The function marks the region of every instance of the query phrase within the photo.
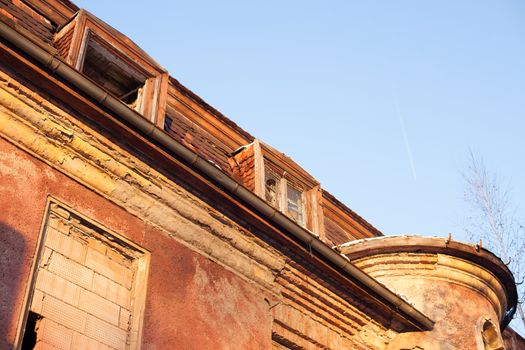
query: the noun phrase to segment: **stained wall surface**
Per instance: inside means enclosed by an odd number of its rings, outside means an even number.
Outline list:
[[[21,344],[25,328],[26,340],[42,348],[49,345],[62,349],[91,348],[108,349],[400,349],[473,349],[480,346],[476,321],[481,317],[497,320],[498,301],[506,298],[500,291],[450,283],[445,278],[431,279],[423,272],[435,269],[435,255],[411,265],[413,280],[387,276],[405,263],[389,260],[386,274],[360,266],[407,300],[403,301],[386,289],[380,289],[398,302],[394,304],[319,254],[217,184],[103,107],[57,77],[54,70],[39,65],[2,41],[0,52],[0,350]],[[151,114],[142,114],[160,130],[243,186],[262,197],[267,155],[253,149],[260,142],[175,80],[126,37],[66,0],[0,0],[0,18],[49,52],[59,54],[68,65],[80,62],[82,37],[88,27],[106,38],[106,50],[137,71],[152,68],[129,107],[136,108],[138,101],[147,105]],[[319,183],[287,157],[273,149],[272,161],[278,161],[282,184],[302,178],[302,206],[312,221],[306,232],[312,240],[317,237],[331,247],[354,239],[381,236],[379,231],[320,187]],[[414,305],[437,323],[433,332],[421,332],[422,326],[409,315],[399,311],[399,302]],[[506,344],[517,343],[517,336],[509,336]]]
[[[289,242],[239,224],[220,212],[222,205],[211,206],[178,184],[176,178],[169,178],[156,170],[147,161],[111,142],[98,131],[31,91],[25,84],[0,73],[0,190],[1,254],[0,297],[3,301],[0,322],[2,336],[0,348],[10,348],[22,333],[23,318],[31,300],[46,300],[37,266],[45,265],[44,252],[39,258],[38,248],[51,244],[38,240],[46,230],[46,211],[50,200],[93,223],[100,232],[111,232],[141,248],[149,258],[140,343],[146,349],[184,348],[219,349],[268,349],[273,346],[337,349],[382,349],[403,326],[390,329],[392,315],[379,308],[345,281],[316,265],[308,251]],[[73,332],[89,338],[85,343],[95,340],[107,347],[126,348],[133,342],[128,336],[125,345],[91,334],[86,325],[73,330],[62,320],[48,314],[49,325],[65,327],[73,342]],[[92,316],[100,312],[82,309],[77,299],[67,303]],[[33,310],[46,316],[47,311],[35,303]],[[72,260],[79,257],[59,253],[54,256]],[[31,282],[36,278],[38,288],[33,288]],[[74,263],[85,264],[81,257]],[[41,330],[49,329],[43,321]],[[66,279],[54,270],[54,275]],[[93,292],[87,284],[84,290]]]
[[[503,345],[499,325],[507,300],[502,286],[491,272],[471,261],[440,253],[424,252],[425,247],[421,245],[420,252],[403,252],[401,248],[395,253],[374,254],[356,260],[356,264],[382,283],[408,300],[430,317],[436,323],[431,331],[414,334],[406,333],[398,335],[388,347],[391,349],[419,347],[425,349],[463,349],[467,350],[498,349]],[[484,348],[484,339],[488,338],[488,333],[497,346]],[[384,238],[387,246],[388,238]]]
[[[175,343],[186,349],[197,343],[204,349],[232,349],[236,348],[269,349],[271,338],[265,335],[271,334],[271,320],[264,292],[225,269],[169,238],[165,234],[145,223],[90,191],[0,138],[0,202],[1,242],[2,256],[0,289],[2,302],[0,316],[1,333],[0,348],[10,348],[15,338],[18,319],[24,306],[24,297],[36,251],[38,238],[49,194],[84,214],[139,244],[152,253],[146,307],[144,318],[144,345],[151,344],[160,349]]]

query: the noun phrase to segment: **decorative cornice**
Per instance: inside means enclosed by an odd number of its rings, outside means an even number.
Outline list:
[[[432,254],[423,253],[395,253],[374,255],[369,257],[364,257],[353,262],[359,267],[384,284],[397,292],[391,285],[390,281],[396,281],[400,279],[426,279],[439,280],[465,287],[488,299],[501,321],[507,308],[507,298],[504,287],[494,274],[482,267],[469,261],[444,254]]]
[[[504,326],[509,322],[515,310],[517,299],[517,292],[513,275],[506,265],[494,254],[478,245],[473,245],[454,241],[448,238],[413,236],[384,236],[374,238],[364,239],[346,243],[337,247],[339,251],[364,270],[380,280],[396,276],[406,278],[411,276],[434,278],[465,286],[482,294],[490,301]]]
[[[212,259],[244,278],[255,282],[273,294],[273,272],[281,269],[284,264],[283,258],[273,253],[271,248],[261,249],[255,241],[247,238],[248,233],[225,217],[221,221],[216,218],[222,215],[131,154],[118,147],[112,142],[47,101],[42,97],[13,80],[4,73],[0,73],[0,136],[39,159],[152,225],[159,228],[185,245]]]

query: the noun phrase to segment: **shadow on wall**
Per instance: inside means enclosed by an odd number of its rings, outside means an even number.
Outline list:
[[[22,272],[28,268],[24,264],[25,253],[27,249],[24,237],[16,230],[11,227],[0,222],[0,349],[9,349],[13,347],[13,343],[15,339],[16,326],[20,315],[20,305],[16,304],[22,300],[25,288],[22,285]]]

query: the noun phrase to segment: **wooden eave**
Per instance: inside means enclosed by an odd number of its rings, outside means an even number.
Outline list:
[[[3,13],[0,12],[0,20],[2,20],[8,25],[22,34],[34,43],[44,49],[49,53],[56,54],[57,52],[56,48],[51,44],[43,41],[33,33],[24,28],[11,18],[6,17]],[[25,1],[23,1],[23,6],[28,6]]]
[[[359,220],[352,215],[349,215],[348,212],[344,211],[338,206],[331,201],[324,198],[322,203],[322,207],[325,218],[328,218],[333,221],[342,229],[348,233],[357,237],[357,239],[374,237],[378,236],[378,231],[376,230],[372,231]],[[383,234],[379,232],[379,235]]]
[[[49,0],[45,1],[39,0],[21,0],[26,4],[32,8],[37,12],[52,21],[55,25],[59,27],[63,25],[69,21],[79,9],[76,5],[71,2],[67,0]]]
[[[385,236],[382,232],[376,228],[362,217],[334,197],[334,196],[324,189],[323,190],[323,207],[325,207],[329,210],[340,215],[338,219],[342,219],[345,217],[351,218],[351,220],[345,220],[351,225],[353,221],[362,227],[361,232],[369,232],[372,234],[365,237],[370,237]]]
[[[272,147],[265,143],[261,141],[260,144],[261,144],[262,154],[265,159],[265,161],[269,161],[282,170],[286,179],[290,180],[293,182],[298,182],[302,184],[306,189],[311,189],[321,184],[305,170],[289,157]],[[283,175],[282,173],[277,175]]]
[[[170,81],[168,87],[168,105],[176,110],[196,124],[204,130],[212,135],[231,149],[235,150],[242,146],[246,145],[254,141],[254,137],[241,129],[234,122],[226,122],[227,118],[213,109],[212,109],[199,98],[195,98],[196,95],[180,84],[174,78],[170,77]]]

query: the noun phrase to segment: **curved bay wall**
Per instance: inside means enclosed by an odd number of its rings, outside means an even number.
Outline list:
[[[411,303],[435,322],[434,330],[428,332],[408,333],[400,333],[389,345],[387,349],[485,349],[483,341],[483,325],[487,323],[495,324],[497,331],[497,344],[501,343],[500,324],[508,311],[515,303],[514,294],[515,290],[509,290],[510,282],[504,279],[512,280],[512,276],[504,264],[492,254],[470,245],[454,242],[454,247],[448,247],[446,239],[436,238],[385,237],[380,239],[364,240],[342,246],[342,251],[359,267]],[[501,271],[508,271],[506,277]]]

